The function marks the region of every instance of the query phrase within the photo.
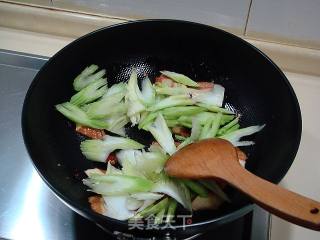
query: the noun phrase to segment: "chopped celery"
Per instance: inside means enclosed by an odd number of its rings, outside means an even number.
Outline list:
[[[140,113],[146,109],[143,103],[141,102],[142,94],[139,88],[137,81],[137,73],[135,69],[132,69],[132,74],[131,72],[130,78],[127,85],[127,91],[126,98],[125,98],[128,104],[128,109],[127,114],[131,121],[132,122],[132,126],[136,125],[139,122],[140,118]]]
[[[188,94],[188,88],[182,85],[180,86],[175,87],[161,86],[156,86],[155,89],[157,94],[166,95],[181,95]]]
[[[136,199],[131,197],[127,197],[126,200],[126,208],[129,210],[134,211],[140,208],[141,206],[142,208],[143,202],[144,201],[138,200]]]
[[[218,135],[222,135],[226,133],[228,130],[239,122],[239,117],[237,117],[230,122],[224,126],[219,129],[218,131]]]
[[[186,138],[178,147],[177,149],[179,150],[187,145],[188,145],[198,140],[201,134],[201,127],[200,123],[197,119],[193,119],[192,122],[192,126],[191,133],[190,137]]]
[[[215,84],[213,88],[210,92],[206,92],[200,93],[194,96],[193,98],[196,102],[203,103],[209,105],[214,105],[220,107],[221,107],[224,99],[224,93],[225,89],[221,85]]]
[[[128,122],[129,124],[129,120],[127,116],[125,115],[114,115],[105,120],[109,125],[107,129],[108,131],[112,132],[121,136],[126,136],[124,127]]]
[[[92,168],[94,169],[89,169],[85,170],[85,174],[89,177],[93,174],[97,174],[104,175],[104,172],[97,168]]]
[[[216,194],[217,195],[222,199],[228,202],[230,202],[230,200],[229,198],[220,187],[215,181],[211,180],[200,180],[199,182],[209,190]]]
[[[160,225],[160,223],[161,225],[164,219],[164,216],[168,206],[168,204],[162,208],[156,215],[154,220],[154,224]]]
[[[105,175],[121,175],[123,174],[121,170],[113,166],[110,162],[109,160],[107,164],[107,169]]]
[[[224,134],[227,134],[239,129],[240,127],[240,125],[239,124],[235,124],[235,125],[229,128]]]
[[[143,192],[139,193],[131,194],[131,197],[136,199],[139,200],[158,200],[164,196],[163,194],[159,194],[150,192]]]
[[[174,199],[170,198],[169,200],[167,214],[166,219],[166,223],[171,223],[171,222],[173,219],[175,215],[175,212],[177,207],[177,203]]]
[[[68,102],[60,104],[59,104],[55,106],[57,110],[70,120],[81,125],[99,129],[107,129],[109,125],[105,122],[101,120],[96,120],[90,119],[84,111],[78,107]]]
[[[118,220],[126,220],[133,217],[134,215],[134,211],[129,210],[127,207],[127,202],[128,196],[124,196],[126,195],[122,196],[103,196],[103,197],[105,204],[106,211],[105,211],[104,215]]]
[[[163,193],[172,197],[173,198],[183,206],[187,209],[191,211],[191,202],[190,193],[189,191],[183,183],[174,179],[172,179],[167,176],[163,174],[162,175],[159,181],[155,183],[154,187],[151,192],[154,192]]]
[[[172,117],[177,118],[181,116],[192,115],[205,111],[205,108],[200,107],[196,106],[181,106],[177,107],[172,107],[166,108],[161,111],[163,115],[165,118]]]
[[[92,103],[88,106],[86,113],[92,118],[98,119],[105,118],[108,116],[119,113],[121,114],[125,114],[126,116],[127,109],[127,105],[119,102],[124,98],[124,93],[117,93],[115,94],[107,96],[109,97],[104,97],[100,100]]]
[[[247,141],[241,142],[240,139],[241,138],[245,136],[251,135],[261,130],[265,127],[265,123],[264,125],[257,125],[244,128],[236,130],[232,132],[225,134],[219,137],[229,141],[235,146],[242,146],[251,145],[254,143],[250,141]]]
[[[190,105],[194,104],[194,101],[186,95],[175,95],[177,96],[172,96],[165,98],[159,102],[148,108],[147,110],[152,112],[155,111],[166,108],[170,107],[179,106],[183,106]]]
[[[127,84],[122,82],[121,82],[116,84],[115,84],[110,87],[107,91],[103,97],[109,97],[110,95],[119,94],[117,93],[122,93],[124,96],[126,92]]]
[[[224,114],[236,114],[233,111],[220,107],[213,105],[211,105],[203,103],[198,103],[197,105],[204,108],[205,109],[206,109],[213,112],[218,112],[216,113],[220,112]]]
[[[102,70],[98,72],[95,74],[94,73],[98,68],[98,66],[93,64],[88,67],[85,68],[74,80],[73,85],[75,90],[78,91],[79,91],[90,84],[91,83],[98,79],[102,78],[104,76],[105,72],[105,70]]]
[[[155,90],[149,78],[147,76],[142,82],[142,88],[141,92],[142,98],[143,103],[147,106],[150,106],[154,104],[155,100]]]
[[[135,215],[135,217],[145,217],[156,214],[161,210],[164,208],[166,208],[168,203],[168,198],[164,198],[159,202],[152,206],[147,207],[147,208],[140,212]]]
[[[179,125],[179,124],[178,120],[176,120],[166,119],[167,126],[169,127],[173,127]]]
[[[186,179],[182,179],[181,181],[191,190],[195,193],[201,197],[207,197],[208,195],[208,191],[199,183],[195,181]]]
[[[187,86],[196,87],[198,86],[197,82],[194,81],[188,77],[182,74],[177,73],[168,71],[160,71],[162,74],[168,77],[178,83],[180,83]]]
[[[209,133],[209,131],[210,129],[214,118],[210,117],[205,123],[202,129],[200,134],[199,139],[200,140],[208,138],[210,138]]]
[[[222,113],[220,111],[213,120],[211,128],[209,131],[209,136],[210,138],[214,138],[217,134],[218,130],[219,129],[222,117]]]
[[[144,147],[145,146],[133,140],[128,138],[118,137],[109,136],[105,136],[104,140],[86,140],[82,142],[81,141],[80,148],[82,152],[89,160],[101,162],[105,162],[107,158],[110,153],[117,149],[140,149]]]
[[[139,129],[143,129],[147,126],[151,124],[156,118],[158,114],[158,112],[148,112],[148,115],[145,116],[143,120],[141,120],[138,126]]]
[[[83,104],[89,103],[99,98],[104,95],[107,90],[106,83],[107,85],[106,79],[101,78],[91,83],[80,91],[71,97],[70,102],[71,103],[78,106],[85,105]]]
[[[176,151],[176,147],[173,139],[172,134],[169,129],[161,113],[159,113],[154,123],[149,126],[148,129],[157,141],[166,152],[170,155],[171,155]]]
[[[133,176],[117,175],[104,175],[92,174],[89,178],[83,179],[83,183],[91,188],[93,192],[107,196],[117,196],[127,194],[150,191],[153,188],[154,184],[150,181],[146,179],[138,177]]]

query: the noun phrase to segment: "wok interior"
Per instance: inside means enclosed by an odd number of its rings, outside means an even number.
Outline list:
[[[87,160],[82,155],[79,148],[81,137],[75,133],[73,125],[54,109],[54,105],[69,100],[74,93],[72,86],[73,79],[87,66],[93,63],[107,70],[108,85],[127,80],[133,66],[137,69],[140,80],[143,75],[148,74],[151,79],[158,75],[160,70],[169,70],[185,74],[197,81],[212,81],[223,85],[226,90],[225,103],[230,105],[242,115],[240,123],[242,127],[266,123],[265,129],[249,139],[256,142],[255,146],[244,148],[249,157],[247,168],[257,175],[277,183],[285,174],[294,158],[300,138],[300,112],[294,95],[285,78],[275,66],[259,52],[241,40],[225,32],[201,25],[176,21],[149,21],[142,23],[133,23],[98,31],[72,43],[52,58],[38,74],[28,94],[25,105],[23,119],[25,141],[36,167],[47,182],[62,199],[82,214],[90,218],[103,220],[105,218],[92,214],[86,199],[90,195],[80,180],[84,176],[83,171],[98,165]],[[226,206],[215,212],[198,212],[193,218],[193,223],[209,220],[229,213],[246,205],[248,201],[231,192],[234,201],[232,205]],[[129,136],[143,143],[150,143],[150,134],[135,130],[130,131]]]

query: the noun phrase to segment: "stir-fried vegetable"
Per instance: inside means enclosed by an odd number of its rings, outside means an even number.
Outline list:
[[[241,138],[255,133],[261,130],[265,125],[240,128],[240,118],[235,112],[223,107],[225,90],[223,86],[209,82],[196,82],[186,75],[168,71],[161,71],[162,75],[157,77],[154,85],[146,75],[141,81],[141,90],[139,86],[137,71],[133,68],[127,83],[118,83],[107,88],[107,82],[104,76],[107,71],[103,70],[98,71],[98,66],[92,65],[83,70],[75,79],[73,85],[77,93],[67,102],[56,105],[56,109],[75,124],[77,131],[90,139],[81,142],[80,149],[83,155],[89,160],[108,163],[105,171],[97,168],[85,170],[87,177],[82,182],[93,192],[102,196],[95,199],[95,204],[103,204],[103,206],[95,206],[99,213],[120,220],[126,220],[132,218],[153,216],[156,224],[169,223],[173,220],[178,204],[190,211],[200,209],[215,209],[224,201],[230,201],[220,185],[213,181],[201,180],[174,179],[165,174],[164,167],[167,159],[178,150],[202,139],[220,137],[228,140],[235,146],[253,145],[251,140],[241,141]],[[155,140],[148,149],[137,141],[126,137],[126,128],[130,123],[143,131],[149,132]],[[237,148],[239,160],[244,161],[247,156]],[[108,132],[122,136],[111,136]],[[93,202],[92,198],[90,203],[93,209]]]

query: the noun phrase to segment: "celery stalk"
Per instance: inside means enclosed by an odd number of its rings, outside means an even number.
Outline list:
[[[80,91],[71,97],[70,102],[71,103],[78,106],[85,105],[83,104],[89,103],[99,98],[105,94],[107,90],[106,83],[107,85],[106,79],[101,78],[91,83],[84,88]]]
[[[147,109],[147,110],[152,112],[155,111],[170,107],[191,105],[195,102],[192,99],[185,95],[175,95],[177,96],[172,96],[165,98],[159,102],[152,106]]]
[[[166,220],[165,220],[167,223],[171,223],[172,219],[174,218],[176,209],[177,207],[177,203],[174,199],[170,198],[169,200],[167,213]]]
[[[78,107],[68,102],[60,104],[59,104],[55,106],[57,110],[70,120],[81,125],[99,129],[107,129],[109,125],[105,122],[101,120],[96,120],[90,119],[84,111]]]
[[[177,73],[168,71],[160,71],[162,74],[168,77],[178,83],[180,83],[187,86],[196,87],[198,86],[197,82],[194,81],[188,77],[182,74]]]
[[[110,153],[117,149],[140,149],[144,147],[145,146],[133,140],[128,138],[118,137],[109,136],[105,136],[104,140],[86,140],[81,142],[80,146],[81,152],[82,150],[83,155],[85,155],[87,159],[94,161],[103,162],[105,162],[107,158]]]
[[[201,197],[207,197],[208,195],[208,191],[199,183],[195,181],[186,179],[182,179],[181,181],[191,190],[195,193]]]

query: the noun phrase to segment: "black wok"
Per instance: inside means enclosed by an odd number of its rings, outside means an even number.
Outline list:
[[[236,36],[215,28],[190,22],[171,20],[146,20],[116,25],[96,31],[76,40],[54,55],[38,73],[28,91],[23,107],[22,124],[24,140],[35,167],[44,180],[59,198],[75,211],[112,231],[128,232],[128,222],[116,220],[97,214],[90,209],[87,199],[91,194],[81,182],[84,170],[96,166],[96,163],[86,160],[80,151],[79,144],[82,138],[74,132],[74,126],[55,110],[54,105],[68,100],[73,93],[72,82],[76,75],[87,66],[93,63],[106,69],[109,86],[114,83],[127,80],[132,67],[136,67],[141,78],[146,72],[152,79],[164,69],[183,73],[198,81],[212,81],[222,84],[226,89],[225,102],[242,114],[240,125],[245,126],[266,123],[266,127],[258,134],[249,138],[257,144],[243,149],[250,156],[246,167],[253,173],[272,182],[277,183],[283,178],[293,161],[299,145],[301,133],[301,116],[298,101],[292,88],[283,73],[272,61],[256,48]],[[204,231],[234,220],[249,212],[252,208],[252,203],[236,191],[229,189],[228,193],[233,200],[232,204],[223,206],[219,211],[212,212],[208,211],[195,213],[190,223],[184,231],[179,221],[173,233],[179,237]],[[150,143],[151,137],[142,131],[130,130],[129,136],[143,143]],[[169,230],[141,231],[135,229],[134,234],[143,235],[163,236]]]

